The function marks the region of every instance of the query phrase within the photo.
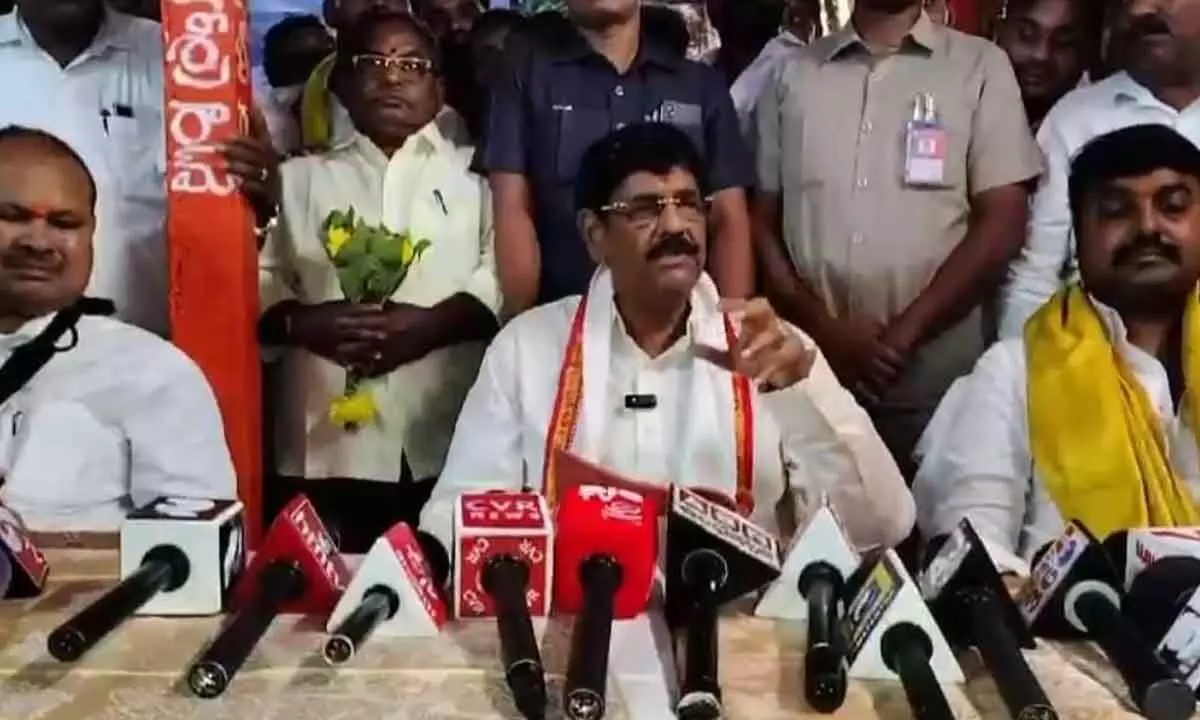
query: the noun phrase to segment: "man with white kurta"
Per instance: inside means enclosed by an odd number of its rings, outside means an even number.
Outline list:
[[[468,170],[473,152],[461,118],[444,106],[441,70],[435,37],[409,14],[381,11],[365,15],[338,35],[336,73],[352,123],[327,152],[292,159],[281,166],[281,188],[270,189],[272,172],[253,161],[257,156],[251,140],[230,148],[230,164],[244,179],[266,238],[260,257],[262,308],[259,336],[266,346],[282,351],[281,381],[274,413],[277,459],[266,493],[268,508],[280,508],[297,492],[306,492],[326,521],[340,532],[343,551],[364,552],[378,535],[400,519],[415,523],[421,506],[441,468],[461,403],[474,379],[488,339],[494,334],[500,298],[493,262],[490,199],[484,180]],[[381,303],[355,303],[331,254],[329,218],[350,209],[367,225],[429,241],[393,294]],[[349,375],[360,378],[374,406],[370,416],[349,423],[331,403],[345,392]]]
[[[12,124],[0,130],[0,501],[18,512],[32,531],[114,533],[130,510],[165,495],[228,500],[236,497],[236,481],[215,398],[199,368],[177,348],[153,334],[104,315],[114,312],[112,303],[82,297],[91,272],[98,189],[90,168],[99,156],[88,152],[89,144],[73,139],[69,118],[62,134]]]
[[[559,487],[556,463],[544,461],[566,451],[634,480],[664,485],[674,481],[719,492],[765,527],[778,528],[775,510],[790,492],[798,502],[783,504],[806,513],[819,498],[828,498],[840,513],[855,545],[894,545],[907,536],[913,521],[913,503],[896,465],[862,409],[839,384],[813,342],[780,320],[764,300],[721,302],[711,279],[705,274],[707,189],[701,158],[687,136],[665,123],[629,125],[596,142],[584,155],[575,193],[581,231],[599,268],[587,292],[530,310],[511,321],[491,344],[459,419],[443,473],[421,518],[423,528],[449,544],[454,502],[461,492],[532,487],[554,501]]]
[[[1171,128],[1155,124],[1130,126],[1091,140],[1071,163],[1069,197],[1082,282],[1057,293],[1027,323],[1022,337],[997,342],[978,362],[974,370],[945,397],[921,442],[923,457],[915,486],[920,528],[930,537],[951,531],[963,516],[971,518],[1000,567],[1019,575],[1036,551],[1063,531],[1064,519],[1077,519],[1100,537],[1131,527],[1200,525],[1200,464],[1196,434],[1200,426],[1200,290],[1200,149]]]

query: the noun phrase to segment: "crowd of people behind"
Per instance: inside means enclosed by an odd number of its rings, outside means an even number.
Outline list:
[[[783,534],[824,498],[835,504],[856,545],[900,545],[914,528],[936,536],[969,515],[1004,569],[1015,571],[1071,517],[1102,533],[1135,525],[1200,524],[1199,402],[1191,402],[1200,230],[1200,0],[1006,0],[983,38],[948,28],[944,2],[857,0],[845,26],[827,29],[817,3],[800,0],[708,0],[705,13],[722,42],[701,58],[680,14],[635,0],[565,0],[566,13],[487,10],[469,0],[325,0],[322,16],[290,16],[267,31],[251,129],[222,150],[254,214],[260,261],[260,341],[268,374],[266,516],[303,491],[354,553],[404,519],[448,540],[454,498],[466,488],[532,488],[552,497],[581,459],[622,477],[705,486]],[[0,494],[40,530],[111,530],[129,507],[161,494],[232,497],[236,487],[213,397],[196,367],[168,343],[161,32],[157,24],[96,0],[20,0],[0,21],[0,73],[17,99],[0,107],[0,261],[0,409]],[[113,300],[116,320],[82,294]]]

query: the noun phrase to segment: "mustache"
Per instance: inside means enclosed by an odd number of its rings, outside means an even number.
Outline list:
[[[666,235],[653,247],[647,253],[647,260],[651,261],[673,255],[684,255],[697,256],[700,251],[700,247],[688,234],[680,232]]]
[[[1136,258],[1145,252],[1150,251],[1167,260],[1177,264],[1181,262],[1181,255],[1178,247],[1164,240],[1161,235],[1156,234],[1151,236],[1143,235],[1114,251],[1112,259],[1113,266],[1120,266]]]
[[[1131,19],[1125,27],[1123,34],[1127,40],[1139,39],[1151,35],[1172,35],[1171,30],[1165,19],[1158,15],[1141,15]]]

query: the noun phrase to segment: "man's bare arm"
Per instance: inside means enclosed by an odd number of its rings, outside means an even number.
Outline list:
[[[533,209],[531,189],[525,176],[516,173],[496,172],[488,177],[493,198],[495,235],[495,260],[503,301],[503,317],[511,317],[533,306],[537,301],[540,278],[540,254],[533,217]]]
[[[755,293],[755,254],[752,242],[745,190],[739,187],[731,187],[715,193],[712,208],[714,231],[709,257],[710,272],[722,297],[739,299],[753,297]]]
[[[780,196],[775,193],[760,192],[756,193],[752,206],[752,217],[754,242],[763,273],[764,293],[776,308],[782,317],[814,337],[818,337],[832,319],[824,303],[803,281],[785,250],[780,234]]]

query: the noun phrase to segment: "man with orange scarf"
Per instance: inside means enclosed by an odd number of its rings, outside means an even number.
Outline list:
[[[1026,324],[1023,337],[997,342],[947,395],[922,441],[923,458],[915,487],[919,524],[928,537],[950,531],[963,516],[971,517],[999,565],[1018,574],[1035,551],[1060,533],[1065,519],[1078,519],[1100,537],[1128,527],[1200,525],[1200,454],[1196,449],[1200,422],[1200,176],[1200,149],[1165,125],[1135,125],[1098,137],[1082,149],[1070,165],[1069,196],[1082,282],[1054,295]]]
[[[513,319],[494,340],[460,414],[443,471],[421,518],[421,527],[449,543],[455,500],[462,492],[530,488],[543,492],[552,504],[571,482],[561,460],[566,452],[635,481],[660,486],[678,482],[718,493],[766,528],[786,530],[818,500],[826,497],[842,518],[852,542],[861,547],[896,544],[910,534],[914,504],[896,465],[864,411],[840,384],[812,340],[781,320],[764,300],[721,302],[705,267],[709,183],[698,151],[686,134],[667,123],[632,124],[596,142],[584,153],[574,191],[579,224],[598,269],[586,293],[535,308]]]

